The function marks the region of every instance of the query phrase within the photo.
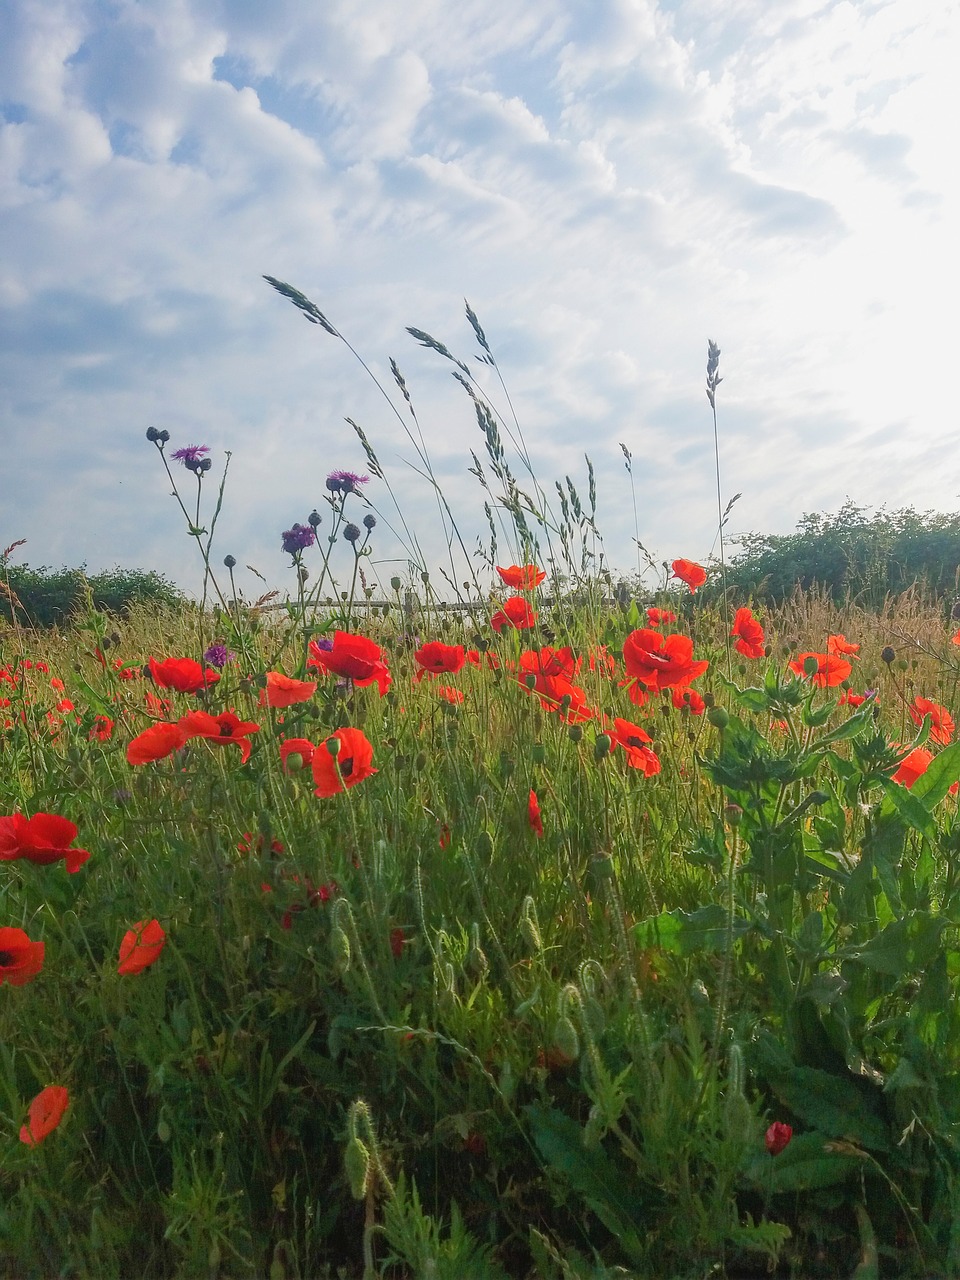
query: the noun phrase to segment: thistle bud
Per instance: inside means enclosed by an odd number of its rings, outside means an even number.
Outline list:
[[[895,651],[892,647],[888,645],[883,648],[880,655],[882,661],[889,667],[894,661],[896,656]]]
[[[229,554],[224,557],[223,564],[228,570],[232,570],[236,566],[237,562],[235,557]]]

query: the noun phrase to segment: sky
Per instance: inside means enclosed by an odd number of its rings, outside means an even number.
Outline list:
[[[708,339],[721,347],[717,412],[721,505],[739,493],[724,533],[729,556],[740,532],[790,533],[805,512],[836,511],[846,499],[868,508],[957,509],[954,319],[958,280],[960,3],[949,0],[404,0],[8,0],[0,9],[0,407],[3,445],[0,548],[27,539],[12,555],[33,565],[155,570],[196,592],[202,565],[147,427],[170,431],[169,449],[204,444],[214,465],[202,483],[202,524],[208,527],[225,463],[230,462],[211,558],[236,557],[238,585],[248,597],[295,588],[280,534],[317,507],[330,527],[324,479],[331,470],[370,471],[348,416],[363,428],[385,472],[364,488],[377,520],[365,576],[381,585],[410,571],[394,498],[433,572],[469,576],[468,560],[446,560],[444,523],[415,445],[417,428],[390,372],[394,358],[413,402],[425,452],[481,581],[490,577],[475,549],[488,527],[470,450],[488,465],[473,406],[448,359],[415,343],[406,326],[427,331],[464,363],[503,421],[509,462],[523,488],[533,484],[509,442],[515,414],[533,471],[559,518],[554,483],[569,477],[585,504],[591,458],[604,563],[616,574],[637,571],[636,535],[656,561],[716,555],[718,508],[713,417],[704,390]],[[262,276],[290,283],[320,308],[342,339],[308,323]],[[497,367],[483,364],[464,301],[482,324]],[[349,581],[352,550],[337,541],[331,563]],[[196,497],[194,477],[172,464],[188,506]],[[511,563],[514,549],[501,532],[498,563]]]

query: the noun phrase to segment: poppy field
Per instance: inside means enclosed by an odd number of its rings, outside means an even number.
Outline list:
[[[675,558],[653,583],[620,590],[598,557],[592,468],[586,503],[567,477],[556,515],[516,485],[489,401],[474,388],[492,539],[469,574],[376,578],[370,553],[387,503],[388,479],[359,428],[368,473],[335,471],[319,483],[318,508],[277,536],[294,586],[281,610],[239,595],[234,555],[214,556],[215,522],[226,492],[206,449],[147,431],[208,572],[204,600],[176,611],[137,607],[121,619],[89,608],[61,631],[32,629],[16,615],[0,636],[0,1274],[10,1277],[518,1277],[951,1276],[960,1272],[960,863],[958,701],[960,634],[946,604],[908,594],[874,613],[808,593],[775,610],[728,598],[720,565]],[[271,281],[310,318],[302,294]]]

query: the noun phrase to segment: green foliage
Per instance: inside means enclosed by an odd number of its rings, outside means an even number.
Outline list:
[[[173,583],[158,572],[117,568],[89,576],[83,569],[51,569],[45,566],[37,568],[0,561],[0,578],[16,598],[12,602],[7,592],[0,592],[0,617],[36,628],[63,626],[77,613],[89,608],[121,616],[138,604],[175,608],[183,603],[183,596]]]

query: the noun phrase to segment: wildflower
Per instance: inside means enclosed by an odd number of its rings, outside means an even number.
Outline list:
[[[900,763],[898,768],[892,775],[892,781],[899,783],[909,789],[926,770],[934,758],[933,753],[922,747],[917,747],[908,753]]]
[[[342,535],[344,539],[354,545],[361,538],[361,529],[355,523],[347,523],[344,527]]]
[[[852,665],[843,658],[832,654],[806,652],[800,654],[788,663],[789,668],[800,678],[810,677],[813,685],[820,688],[837,686],[849,677],[852,671]],[[811,660],[812,673],[806,670],[807,660]],[[812,660],[817,660],[814,667]]]
[[[513,596],[504,602],[502,609],[497,611],[491,618],[491,625],[495,631],[500,632],[506,627],[512,627],[516,629],[531,629],[537,620],[537,615],[531,608],[527,601],[520,596]]]
[[[662,624],[668,624],[676,621],[676,614],[669,610],[663,610],[657,607],[651,607],[647,609],[647,617],[650,627],[655,628]]]
[[[496,566],[497,571],[504,585],[518,591],[532,591],[545,579],[546,573],[533,564],[527,564],[522,566],[512,565],[506,568]]]
[[[777,1121],[768,1128],[765,1135],[765,1146],[771,1156],[775,1156],[784,1150],[791,1140],[793,1135],[792,1127],[788,1124]]]
[[[162,721],[150,726],[131,740],[127,747],[126,756],[128,763],[135,766],[165,758],[183,746],[188,737],[180,725]]]
[[[401,959],[403,952],[403,948],[406,941],[404,931],[402,927],[395,927],[390,930],[389,937],[389,944],[391,953],[395,959]]]
[[[845,689],[838,700],[838,706],[848,705],[856,708],[863,704],[867,700],[868,694],[857,694],[851,689]]]
[[[108,741],[112,736],[113,730],[115,726],[114,722],[110,717],[103,715],[97,715],[94,720],[89,732],[88,737],[91,741],[95,739],[102,741]]]
[[[275,708],[283,708],[309,700],[313,695],[317,687],[317,681],[301,681],[276,671],[267,671],[266,676],[266,685],[260,694],[260,704]]]
[[[282,767],[285,772],[289,772],[293,769],[308,767],[312,761],[315,750],[313,743],[306,739],[298,738],[291,738],[283,741],[279,748]]]
[[[529,793],[528,802],[528,821],[531,828],[537,837],[542,837],[544,833],[541,813],[537,796],[535,790],[531,789]]]
[[[693,656],[693,643],[690,638],[679,634],[663,635],[657,631],[642,629],[630,633],[624,644],[623,652],[628,678],[638,680],[654,693],[665,688],[686,686],[705,672],[710,664],[707,660],[694,661]]]
[[[575,659],[571,648],[567,646],[557,649],[545,646],[538,651],[526,650],[520,655],[520,679],[525,674],[550,677],[563,676],[569,679],[579,672],[581,665],[580,659]]]
[[[295,522],[291,529],[282,533],[282,551],[295,556],[304,549],[313,545],[315,541],[315,531],[309,524],[305,526]]]
[[[842,633],[828,636],[827,641],[827,653],[838,657],[857,656],[860,645],[848,642]]]
[[[380,648],[369,638],[338,630],[334,632],[333,644],[328,648],[314,641],[310,642],[310,655],[307,665],[316,667],[326,673],[333,673],[349,679],[358,687],[365,687],[374,683],[378,685],[381,698],[388,691],[392,678]]]
[[[236,654],[228,650],[224,644],[217,643],[208,647],[203,654],[203,660],[211,666],[222,671],[226,664],[235,660]]]
[[[376,526],[377,522],[375,516],[369,513],[364,516],[362,521],[364,528],[368,530],[368,532],[373,530]]]
[[[610,737],[625,750],[628,764],[631,768],[641,769],[646,777],[652,776],[660,772],[661,762],[649,745],[653,740],[642,728],[622,718],[615,718],[613,729],[610,733]]]
[[[49,865],[62,859],[69,874],[75,873],[91,856],[87,850],[71,847],[79,829],[73,822],[61,816],[40,812],[28,819],[20,813],[0,818],[0,861],[10,861],[23,858],[38,865]]]
[[[209,447],[192,445],[175,450],[171,455],[172,459],[182,462],[185,467],[196,474],[209,468],[203,466],[203,456],[210,452]]]
[[[348,727],[337,731],[315,750],[312,762],[313,777],[316,784],[315,795],[322,797],[329,797],[352,787],[378,771],[372,767],[373,749],[372,745],[361,730]],[[334,741],[338,746],[331,751],[331,745]]]
[[[437,686],[435,690],[437,695],[453,705],[458,705],[464,702],[464,693],[459,689],[449,686]]]
[[[120,945],[117,973],[122,976],[129,976],[139,973],[154,963],[159,957],[165,945],[166,937],[164,930],[155,918],[148,921],[140,921],[125,933]]]
[[[687,559],[680,558],[672,562],[672,576],[684,582],[693,594],[699,586],[704,584],[707,578],[707,574],[704,568],[698,564]]]
[[[19,1137],[22,1143],[32,1146],[37,1145],[58,1127],[69,1105],[69,1092],[64,1086],[51,1085],[43,1089],[30,1103],[28,1124],[21,1127]]]
[[[694,689],[690,687],[672,689],[671,696],[674,707],[681,710],[688,709],[691,714],[698,716],[703,715],[706,709],[706,704],[702,696]]]
[[[255,852],[259,855],[263,853],[265,842],[264,836],[260,833],[255,840],[250,832],[244,832],[241,839],[236,846],[238,852],[245,853]],[[276,856],[284,853],[284,846],[282,842],[275,838],[270,841],[269,851]]]
[[[23,929],[12,927],[2,927],[0,931],[0,985],[7,981],[11,986],[22,986],[34,978],[43,968],[45,945],[42,941],[33,942]]]
[[[946,745],[952,740],[955,730],[955,723],[949,711],[940,704],[918,695],[907,709],[916,726],[922,726],[925,717],[929,716],[931,720],[930,738],[939,745]]]
[[[454,674],[463,667],[465,660],[465,650],[463,645],[452,646],[436,641],[432,641],[423,645],[415,651],[414,657],[420,668],[415,678],[419,682],[426,671],[432,674]]]
[[[205,669],[195,660],[186,657],[170,658],[158,661],[151,656],[148,660],[149,669],[155,684],[162,688],[172,688],[183,693],[195,693],[204,688],[215,683],[220,679],[220,675],[211,669]]]
[[[737,609],[731,635],[738,637],[735,647],[738,652],[751,659],[758,659],[763,657],[765,640],[763,628],[759,621],[754,617],[751,610],[747,607],[741,607]]]
[[[241,721],[233,711],[227,711],[215,716],[201,710],[196,710],[181,717],[177,723],[184,732],[186,738],[201,737],[219,746],[235,743],[241,747],[241,763],[246,763],[251,753],[252,747],[247,735],[259,731],[259,726],[252,722]]]
[[[449,824],[445,822],[440,824],[438,840],[440,849],[445,849],[450,846],[451,838],[451,830]]]
[[[491,669],[499,669],[501,664],[498,656],[494,653],[490,651],[482,652],[477,649],[471,649],[466,651],[465,656],[467,662],[474,666],[479,667],[485,665]]]
[[[347,494],[358,491],[358,486],[369,482],[370,476],[361,476],[349,471],[339,470],[329,474],[326,479],[326,488],[333,494],[340,493]]]

